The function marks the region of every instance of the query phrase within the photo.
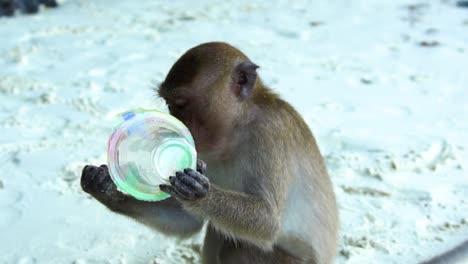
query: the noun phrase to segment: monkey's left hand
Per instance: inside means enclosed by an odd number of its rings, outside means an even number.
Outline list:
[[[205,176],[203,174],[206,168],[206,165],[203,161],[199,160],[197,162],[197,171],[190,169],[186,169],[183,171],[178,171],[175,176],[168,177],[171,185],[163,184],[159,186],[161,190],[182,201],[194,201],[202,198],[206,196],[210,188],[210,183],[209,179]]]

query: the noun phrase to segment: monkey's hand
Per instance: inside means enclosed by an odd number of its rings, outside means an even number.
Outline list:
[[[207,195],[210,188],[210,183],[209,179],[203,175],[206,169],[206,163],[198,159],[197,164],[197,171],[190,169],[186,169],[183,171],[177,171],[175,177],[171,176],[169,179],[171,185],[166,185],[164,184],[160,185],[160,189],[174,197],[183,202],[186,201],[188,202],[195,201],[204,197]]]
[[[112,210],[118,209],[117,206],[126,200],[127,196],[119,191],[118,191],[116,186],[110,177],[107,165],[102,165],[98,167],[90,165],[88,165],[83,168],[81,179],[81,186],[83,190],[91,195],[99,201],[108,207]]]

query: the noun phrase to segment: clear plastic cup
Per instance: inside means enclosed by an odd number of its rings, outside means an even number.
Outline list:
[[[193,138],[185,125],[173,116],[156,110],[137,109],[121,114],[122,123],[115,129],[108,142],[108,163],[111,178],[120,190],[140,200],[149,201],[156,201],[166,199],[169,195],[159,190],[159,184],[168,184],[168,177],[175,174],[175,172],[187,168],[196,169],[196,152]]]

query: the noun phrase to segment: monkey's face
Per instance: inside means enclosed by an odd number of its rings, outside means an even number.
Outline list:
[[[246,56],[233,47],[223,43],[208,43],[195,47],[187,52],[173,65],[159,89],[158,93],[167,103],[170,113],[181,121],[188,127],[194,138],[197,151],[202,152],[223,151],[228,145],[229,139],[235,126],[244,116],[244,106],[250,95],[255,84],[256,76],[255,68],[259,67],[250,62]]]
[[[166,102],[170,114],[177,118],[187,126],[191,133],[194,139],[197,151],[198,153],[217,151],[220,147],[225,145],[223,143],[231,125],[235,106],[233,100],[229,100],[229,95],[224,93],[224,87],[219,87],[225,80],[209,80],[205,78],[198,78],[191,83],[187,85],[172,87],[167,87],[165,83],[160,87],[159,94]]]
[[[208,152],[214,150],[220,141],[220,132],[221,130],[220,125],[224,122],[219,122],[216,114],[211,114],[209,104],[202,97],[196,96],[190,96],[187,92],[173,97],[164,97],[170,114],[177,118],[187,126],[191,133],[194,139],[197,152]]]

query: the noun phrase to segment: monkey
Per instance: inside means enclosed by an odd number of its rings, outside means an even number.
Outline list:
[[[204,264],[248,263],[303,263],[326,264],[333,263],[337,252],[339,225],[338,207],[332,184],[323,158],[311,130],[298,112],[270,88],[264,85],[257,72],[258,66],[237,48],[222,42],[209,42],[191,48],[177,60],[156,90],[158,95],[165,100],[170,114],[182,121],[189,129],[194,139],[198,162],[195,170],[188,168],[171,175],[167,184],[160,185],[160,189],[171,195],[168,199],[156,202],[139,201],[120,192],[110,178],[107,166],[85,165],[81,178],[81,188],[114,212],[130,217],[163,233],[183,238],[188,237],[200,231],[203,225],[207,224],[201,257]]]
[[[58,6],[56,0],[0,0],[0,17],[5,16],[10,17],[14,15],[15,8],[18,8],[22,13],[27,14],[36,14],[39,10],[39,4],[43,4],[47,7],[53,8]]]

